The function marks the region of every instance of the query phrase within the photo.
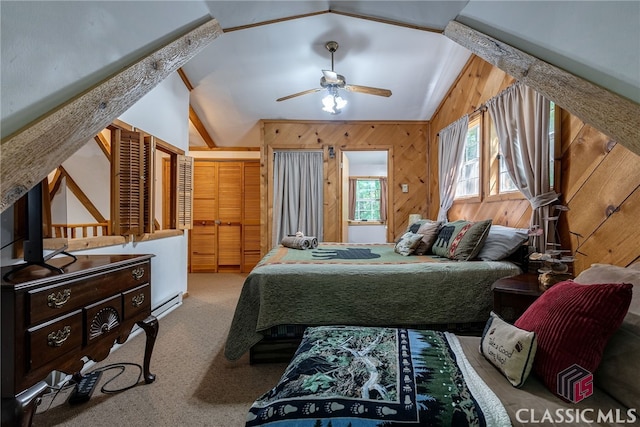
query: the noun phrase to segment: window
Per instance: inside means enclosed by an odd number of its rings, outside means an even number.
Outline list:
[[[490,160],[489,169],[489,195],[499,195],[511,193],[520,193],[510,176],[507,170],[504,158],[502,154],[495,126],[489,114],[487,114],[487,119],[490,123],[489,140],[489,156]],[[555,105],[552,101],[550,104],[549,127],[549,174],[550,184],[553,189],[554,185],[555,159]]]
[[[372,178],[356,178],[356,182],[355,213],[354,220],[380,221],[381,191],[381,186],[380,179]]]
[[[455,198],[472,197],[480,195],[480,158],[481,136],[481,128],[480,124],[482,115],[479,115],[469,121],[469,125],[465,141],[465,145],[459,180],[457,185]]]
[[[193,171],[192,159],[183,155],[174,147],[159,139],[138,130],[126,130],[117,127],[111,130],[112,155],[111,164],[112,193],[111,212],[114,235],[134,235],[139,236],[162,230],[187,229],[191,227],[191,184]]]

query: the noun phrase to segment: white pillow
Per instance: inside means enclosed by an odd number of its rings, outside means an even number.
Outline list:
[[[528,233],[528,229],[508,227],[499,225],[492,225],[482,248],[476,258],[486,261],[497,261],[505,258],[512,254],[529,238]]]
[[[394,251],[404,256],[411,255],[415,250],[418,245],[421,241],[424,235],[410,232],[406,232],[400,239],[395,246]]]
[[[525,331],[506,322],[492,311],[481,338],[480,353],[505,376],[514,387],[521,387],[531,372],[537,347],[537,340],[535,332]]]

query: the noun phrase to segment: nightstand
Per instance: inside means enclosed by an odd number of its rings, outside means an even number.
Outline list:
[[[493,293],[493,308],[494,312],[502,317],[505,321],[514,322],[542,293],[539,288],[538,278],[538,274],[534,273],[525,273],[519,275],[500,279],[493,283],[491,288]]]

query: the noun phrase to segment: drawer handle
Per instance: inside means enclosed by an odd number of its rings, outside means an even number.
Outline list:
[[[145,297],[144,293],[140,293],[139,295],[135,296],[132,297],[132,306],[138,308],[136,307],[140,307],[143,303],[145,299]]]
[[[65,326],[64,328],[56,332],[52,332],[48,334],[47,339],[48,346],[53,347],[59,347],[63,345],[65,341],[69,338],[71,331],[71,326]]]
[[[144,275],[145,271],[143,267],[139,267],[132,270],[132,275],[135,280],[137,280],[141,279]]]
[[[57,309],[61,307],[70,300],[71,293],[70,289],[64,289],[56,294],[55,292],[48,295],[47,301],[47,305],[51,308]]]

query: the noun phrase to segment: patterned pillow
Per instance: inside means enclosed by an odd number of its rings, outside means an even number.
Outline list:
[[[480,350],[481,354],[501,372],[514,387],[521,387],[529,375],[533,365],[537,344],[535,332],[531,332],[520,329],[506,322],[492,311],[490,317],[486,325],[481,339]]]
[[[463,220],[460,220],[448,223],[442,226],[432,247],[432,252],[436,255],[455,260],[466,261],[474,259],[481,249],[487,236],[493,220],[487,220],[475,222]]]
[[[400,239],[396,244],[394,251],[404,256],[411,255],[422,240],[423,235],[410,232],[406,232]]]
[[[550,391],[561,397],[557,389],[557,377],[559,373],[575,365],[593,374],[600,363],[604,349],[611,336],[621,324],[630,304],[633,284],[606,284],[582,285],[569,280],[555,285],[540,296],[522,315],[515,323],[516,327],[536,333],[538,343],[533,369]]]
[[[415,250],[414,254],[419,255],[423,255],[431,252],[431,248],[437,236],[441,226],[442,222],[440,221],[422,220],[423,221],[415,233],[423,235],[422,241]]]

